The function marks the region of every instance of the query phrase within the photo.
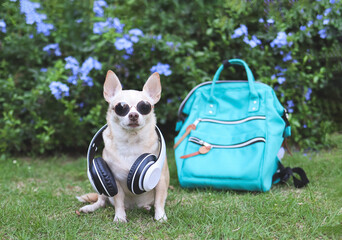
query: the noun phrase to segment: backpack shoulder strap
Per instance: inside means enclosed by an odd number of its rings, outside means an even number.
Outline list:
[[[305,172],[302,168],[297,167],[293,168],[287,167],[285,168],[283,164],[279,161],[278,162],[278,168],[277,172],[273,175],[273,177],[272,181],[274,182],[278,181],[282,183],[284,183],[288,181],[291,176],[292,176],[294,185],[297,188],[301,188],[305,186],[309,183],[309,181]],[[299,179],[293,174],[298,174],[299,178],[300,177]]]

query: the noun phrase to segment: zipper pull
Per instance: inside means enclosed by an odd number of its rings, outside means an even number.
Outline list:
[[[204,154],[208,153],[211,149],[212,147],[209,145],[203,145],[205,146],[201,146],[198,151],[193,153],[182,156],[180,158],[184,159],[195,156],[200,154]]]
[[[191,131],[196,129],[197,123],[198,125],[199,120],[197,120],[192,124],[191,124],[187,127],[185,132],[179,140],[175,144],[173,148],[176,149],[181,142],[185,139],[185,137],[189,135]]]

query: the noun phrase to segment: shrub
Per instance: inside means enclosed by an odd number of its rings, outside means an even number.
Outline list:
[[[191,88],[204,81],[210,80],[223,59],[232,58],[243,58],[250,66],[257,80],[273,86],[280,100],[290,113],[294,142],[302,147],[319,148],[328,144],[326,137],[341,121],[341,80],[336,76],[341,76],[341,39],[342,21],[340,9],[342,5],[340,1],[318,1],[310,3],[305,1],[208,1],[204,0],[188,1],[81,1],[59,0],[44,1],[24,0],[11,0],[2,3],[0,11],[0,46],[1,50],[0,63],[0,107],[2,115],[0,120],[1,152],[20,153],[36,153],[84,150],[93,132],[105,123],[106,104],[102,95],[102,87],[107,69],[115,71],[125,88],[141,89],[145,81],[152,72],[157,71],[161,74],[163,93],[157,112],[159,123],[167,130],[173,129],[179,104]],[[246,77],[237,69],[224,70],[223,78],[241,78]],[[174,131],[168,131],[171,136]]]

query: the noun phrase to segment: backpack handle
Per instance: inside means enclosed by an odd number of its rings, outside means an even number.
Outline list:
[[[225,66],[234,65],[239,65],[244,67],[246,71],[247,75],[247,78],[249,86],[250,93],[249,98],[250,99],[249,104],[249,112],[251,112],[258,111],[259,107],[259,97],[256,91],[254,86],[255,80],[253,75],[252,72],[248,66],[246,62],[240,59],[230,59],[229,61],[225,60],[223,63],[218,69],[215,74],[213,78],[210,95],[209,102],[210,102],[210,106],[213,106],[214,100],[214,90],[217,82],[222,71],[225,67]],[[214,113],[214,110],[210,112]]]

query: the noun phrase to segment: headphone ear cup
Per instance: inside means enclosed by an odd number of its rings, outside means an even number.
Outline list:
[[[140,181],[141,183],[147,170],[149,166],[153,164],[157,159],[155,155],[149,153],[145,153],[141,155],[140,155],[134,163],[131,168],[127,177],[127,186],[130,191],[135,194],[140,194],[144,192],[146,191],[138,186]]]
[[[118,191],[114,176],[113,175],[107,164],[102,158],[98,157],[93,160],[93,163],[91,169],[91,173],[93,177],[94,182],[100,194],[103,194],[109,197],[112,197],[117,194]]]

